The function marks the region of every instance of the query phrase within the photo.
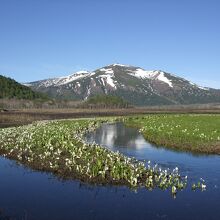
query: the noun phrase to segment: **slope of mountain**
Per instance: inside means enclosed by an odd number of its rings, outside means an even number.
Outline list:
[[[115,95],[120,97],[132,104],[137,105],[152,105],[175,104],[215,103],[220,101],[220,90],[213,89],[209,88],[201,87],[175,75],[158,70],[154,71],[147,71],[139,67],[130,66],[119,64],[112,64],[96,70],[92,72],[84,71],[77,72],[71,75],[64,77],[49,79],[33,82],[26,84],[34,90],[44,92],[53,97],[77,100],[85,100],[92,96],[99,94]]]
[[[1,75],[0,76],[0,98],[5,98],[12,99],[10,98],[23,99],[30,99],[28,100],[37,99],[44,99],[48,97],[44,94],[40,94],[42,93],[32,91],[32,89],[19,83],[14,80],[10,78],[5,77]]]

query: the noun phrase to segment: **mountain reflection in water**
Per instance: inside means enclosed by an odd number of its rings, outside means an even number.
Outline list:
[[[151,148],[151,144],[147,145],[146,146],[146,141],[142,135],[141,135],[137,129],[131,128],[127,128],[121,123],[115,123],[113,124],[103,124],[101,128],[97,129],[94,133],[90,133],[86,135],[86,139],[88,142],[92,142],[101,143],[102,145],[107,147],[112,150],[116,150],[120,147],[121,148],[129,148],[135,150],[135,149],[139,150],[147,147]]]

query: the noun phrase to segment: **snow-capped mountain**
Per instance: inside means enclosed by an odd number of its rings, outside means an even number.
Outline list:
[[[141,68],[127,65],[117,64],[112,64],[91,72],[87,71],[80,71],[65,77],[54,78],[24,84],[29,86],[36,91],[44,92],[53,97],[77,100],[84,100],[91,96],[98,94],[110,94],[120,96],[132,104],[139,105],[151,105],[174,104],[184,104],[207,103],[211,103],[220,102],[220,90],[202,87],[182,78],[166,72],[158,70],[152,71],[148,71]]]

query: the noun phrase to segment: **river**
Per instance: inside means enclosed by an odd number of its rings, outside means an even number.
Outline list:
[[[85,138],[88,142],[94,142],[114,151],[119,151],[124,154],[142,160],[151,161],[152,165],[156,164],[164,169],[171,169],[178,167],[181,174],[188,176],[189,184],[201,178],[205,179],[207,186],[207,190],[203,192],[199,191],[192,191],[190,187],[178,193],[175,200],[171,195],[170,190],[163,191],[158,188],[152,191],[142,188],[135,191],[126,187],[104,186],[98,186],[85,184],[76,180],[68,181],[61,180],[48,173],[44,173],[32,170],[13,161],[0,157],[0,220],[10,218],[14,220],[45,220],[51,219],[55,220],[84,219],[127,219],[194,219],[220,219],[220,213],[219,209],[220,199],[220,156],[195,155],[188,153],[173,151],[166,148],[155,146],[146,141],[136,128],[126,128],[122,123],[116,123],[112,124],[104,124],[95,131],[87,134]]]

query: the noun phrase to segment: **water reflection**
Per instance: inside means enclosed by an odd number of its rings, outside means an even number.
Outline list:
[[[119,151],[124,154],[130,157],[134,157],[140,160],[150,161],[154,164],[159,164],[162,168],[171,169],[175,168],[176,166],[180,168],[181,173],[190,177],[192,181],[197,180],[201,177],[205,178],[209,184],[213,187],[218,185],[218,180],[220,180],[220,157],[217,155],[194,155],[186,152],[174,151],[167,148],[162,147],[158,147],[146,141],[143,136],[139,133],[137,129],[125,127],[123,123],[116,123],[112,124],[104,124],[99,128],[95,131],[88,134],[85,137],[88,142],[94,142],[101,145],[106,147],[111,150],[115,151]]]
[[[115,123],[113,124],[104,124],[99,128],[95,131],[86,135],[86,137],[87,141],[91,143],[92,142],[100,143],[105,146],[106,146],[112,150],[116,150],[119,148],[129,148],[135,150],[139,150],[147,147],[146,145],[146,141],[137,129],[131,128],[127,128],[121,123]],[[148,147],[151,147],[150,143]]]

